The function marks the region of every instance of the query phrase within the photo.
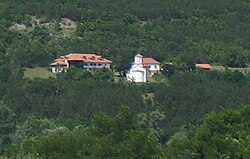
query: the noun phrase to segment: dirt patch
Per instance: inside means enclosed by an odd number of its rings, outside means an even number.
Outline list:
[[[143,99],[145,100],[149,99],[153,99],[155,97],[154,93],[146,93],[142,95]]]
[[[212,69],[211,70],[224,71],[227,69],[223,66],[212,66]]]
[[[26,25],[22,24],[15,23],[8,29],[13,30],[19,31],[26,30],[27,29]]]
[[[47,21],[46,18],[43,17],[29,16],[31,20],[30,21],[31,26],[29,27],[23,24],[14,23],[9,29],[12,30],[22,31],[23,30],[32,30],[33,28],[38,26],[39,27],[51,28],[55,27],[58,23],[58,22],[51,20],[53,21]],[[77,27],[78,23],[74,21],[67,18],[61,18],[61,20],[59,22],[59,26],[61,29],[61,33],[65,36],[70,36],[75,35],[75,34]]]
[[[61,30],[62,28],[62,33],[67,36],[70,36],[75,34],[77,27],[77,22],[74,21],[67,18],[61,18],[61,22],[59,23],[60,25]]]
[[[233,71],[238,71],[244,73],[250,73],[250,67],[240,68],[225,67],[223,66],[212,66],[212,70],[223,71],[228,70],[226,69]]]

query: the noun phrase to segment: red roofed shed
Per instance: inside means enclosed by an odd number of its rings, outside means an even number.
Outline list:
[[[212,68],[213,67],[209,64],[196,64],[196,66],[195,64],[196,68],[204,69],[205,70],[211,70]]]

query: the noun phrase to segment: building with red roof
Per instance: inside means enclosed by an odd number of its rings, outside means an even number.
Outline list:
[[[213,67],[209,64],[195,64],[195,67],[198,68],[205,70],[211,70],[212,68]]]
[[[91,69],[92,68],[106,68],[110,69],[110,64],[113,62],[109,60],[102,57],[102,56],[94,54],[78,53],[70,53],[70,54],[63,56],[61,56],[52,63],[50,65],[52,68],[52,72],[55,73],[66,71],[67,69],[68,68],[73,66],[79,68]]]
[[[144,56],[142,60],[143,66],[148,68],[150,72],[150,75],[154,75],[154,74],[159,72],[160,70],[160,62],[159,62],[152,58],[146,58]]]
[[[147,82],[149,77],[160,71],[160,62],[159,62],[152,58],[146,58],[141,54],[137,54],[134,59],[134,62],[133,62],[131,67],[129,71],[126,75],[127,80],[134,82]]]

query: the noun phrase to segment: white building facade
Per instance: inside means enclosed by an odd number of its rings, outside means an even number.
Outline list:
[[[134,63],[132,63],[132,65],[129,71],[126,75],[126,79],[129,81],[139,83],[144,83],[148,81],[149,77],[160,71],[160,63],[157,61],[151,58],[144,58],[141,54],[137,54],[134,58]]]

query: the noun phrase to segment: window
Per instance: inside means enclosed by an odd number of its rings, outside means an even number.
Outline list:
[[[155,69],[157,69],[157,65],[155,65]]]
[[[98,65],[99,66],[101,66],[100,62]]]

